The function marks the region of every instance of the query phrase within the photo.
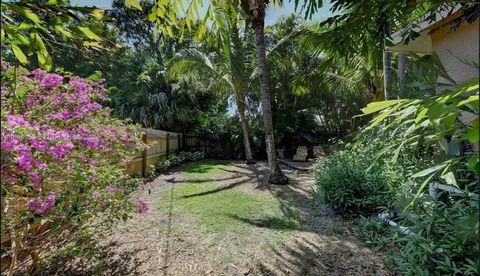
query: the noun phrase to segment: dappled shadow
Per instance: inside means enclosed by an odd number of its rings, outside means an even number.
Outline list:
[[[256,227],[272,229],[273,230],[298,230],[299,228],[298,224],[296,220],[281,216],[272,216],[265,218],[251,219],[243,217],[233,214],[226,214],[227,216],[242,222]]]
[[[235,174],[235,176],[244,176],[249,178],[251,183],[255,189],[268,192],[276,198],[280,204],[280,209],[285,216],[291,220],[295,220],[301,230],[319,233],[325,232],[325,227],[324,218],[332,215],[327,210],[314,195],[313,188],[313,180],[310,174],[298,171],[282,166],[282,169],[289,179],[289,185],[276,185],[268,183],[268,168],[266,163],[259,162],[257,165],[249,166],[242,164],[230,164],[235,169],[226,169],[222,168],[223,171]]]
[[[236,176],[221,178],[211,178],[195,179],[179,180],[174,178],[166,179],[164,180],[167,182],[178,184],[185,183],[202,183],[219,182],[231,180],[240,178],[241,176],[236,175]]]
[[[141,252],[145,249],[118,250],[118,247],[122,245],[117,242],[113,241],[105,245],[99,245],[97,240],[90,238],[88,240],[84,240],[79,243],[77,247],[82,248],[82,254],[78,255],[68,255],[60,254],[56,255],[44,266],[38,271],[30,275],[96,275],[100,274],[105,275],[138,275],[143,273],[137,269],[143,264],[148,261],[148,258],[140,258]]]
[[[238,186],[250,181],[248,178],[246,179],[241,180],[243,181],[238,181],[230,184],[226,186],[221,186],[217,188],[207,191],[199,193],[188,195],[183,196],[180,198],[189,198],[207,195],[217,193],[234,188],[237,186]]]
[[[263,254],[268,254],[268,258],[260,258],[254,265],[254,275],[341,275],[396,275],[396,272],[391,271],[384,266],[382,262],[372,256],[372,253],[360,246],[354,241],[346,239],[339,239],[331,236],[313,235],[309,235],[289,240],[280,251],[277,247],[271,246]]]

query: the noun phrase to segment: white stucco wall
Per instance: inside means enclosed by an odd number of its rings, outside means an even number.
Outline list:
[[[479,20],[477,20],[471,24],[464,22],[456,31],[449,31],[449,26],[440,29],[435,31],[431,34],[433,50],[437,53],[443,65],[451,77],[459,84],[474,77],[479,77],[479,70],[463,63],[462,60],[479,64]]]

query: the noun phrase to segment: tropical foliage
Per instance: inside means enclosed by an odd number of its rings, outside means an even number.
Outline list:
[[[371,103],[362,110],[365,114],[378,113],[357,137],[355,142],[342,152],[317,165],[317,180],[325,202],[347,214],[365,214],[365,210],[375,210],[379,213],[385,212],[400,221],[412,234],[406,236],[404,231],[398,239],[395,232],[385,238],[382,244],[391,243],[398,245],[401,252],[394,258],[398,267],[404,273],[427,273],[441,270],[445,274],[459,273],[469,275],[478,274],[478,241],[479,225],[476,218],[479,214],[478,197],[479,166],[478,161],[478,120],[479,112],[478,79],[474,79],[449,91],[444,91],[439,95],[418,99],[403,99]],[[456,233],[447,239],[444,233]],[[443,190],[436,190],[439,184],[443,185]],[[373,180],[375,184],[370,186]]]
[[[134,210],[144,214],[148,209],[146,202],[132,193],[142,182],[124,175],[124,166],[138,150],[146,149],[139,138],[139,126],[215,138],[219,146],[208,152],[182,152],[156,162],[154,173],[163,173],[184,162],[213,157],[225,159],[268,160],[268,183],[288,184],[279,164],[279,148],[283,157],[291,158],[299,146],[308,146],[310,156],[314,145],[328,146],[334,141],[345,140],[344,150],[318,160],[314,171],[317,187],[313,199],[350,219],[355,218],[366,241],[381,247],[388,244],[399,248],[391,251],[394,268],[405,274],[478,274],[480,264],[478,248],[479,112],[478,78],[461,85],[451,78],[436,54],[411,54],[386,52],[395,33],[407,43],[419,36],[419,19],[434,22],[439,11],[449,14],[457,10],[461,15],[450,22],[451,30],[479,19],[477,1],[329,0],[333,15],[322,22],[307,21],[327,1],[201,0],[114,0],[111,10],[71,6],[69,0],[2,1],[1,41],[2,71],[1,101],[2,141],[2,237],[9,236],[11,246],[2,253],[2,265],[7,258],[11,275],[20,259],[29,254],[35,264],[45,244],[63,237],[60,233],[90,225],[100,213],[105,223],[128,218]],[[290,1],[302,15],[291,15],[266,27],[265,21],[271,4],[281,5]],[[377,218],[378,213],[405,226],[387,230]],[[478,69],[477,61],[462,61]]]

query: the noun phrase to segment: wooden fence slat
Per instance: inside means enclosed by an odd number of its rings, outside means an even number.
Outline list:
[[[147,148],[143,150],[142,161],[142,172],[141,170],[142,176],[144,176],[146,175],[147,166],[148,150]],[[148,144],[148,131],[146,131],[142,138],[143,144],[144,142],[147,146]]]
[[[168,158],[169,155],[185,150],[202,150],[206,153],[218,146],[219,139],[215,137],[213,138],[207,135],[198,135],[184,134],[152,129],[142,129],[144,133],[141,140],[150,147],[135,154],[134,159],[129,162],[126,169],[128,174],[140,173],[144,176],[147,174],[149,167],[163,158]]]

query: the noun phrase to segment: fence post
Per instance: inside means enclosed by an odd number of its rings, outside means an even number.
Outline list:
[[[146,175],[147,165],[148,151],[147,153],[148,149],[149,148],[145,148],[143,151],[142,156],[142,168],[141,173],[142,171],[142,176],[144,176]],[[142,140],[144,144],[148,145],[148,137],[147,139],[148,132],[146,129],[145,132],[142,137]]]
[[[181,141],[181,134],[179,133],[177,133],[177,152],[180,152],[181,150],[181,143],[180,145]]]
[[[182,142],[181,140],[182,150],[185,150],[186,146],[185,145],[185,138],[186,140],[185,135],[184,133],[181,134],[181,138]]]
[[[169,152],[169,135],[170,135],[167,131],[166,142],[166,156],[168,160]]]
[[[207,137],[204,133],[203,137],[204,143],[204,151],[206,155],[207,153],[207,138],[205,137]]]

